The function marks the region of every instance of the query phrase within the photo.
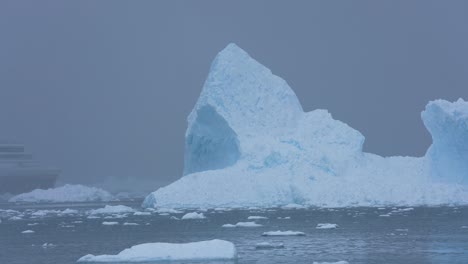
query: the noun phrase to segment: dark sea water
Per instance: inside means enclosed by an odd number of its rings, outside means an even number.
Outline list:
[[[160,215],[153,212],[151,216],[135,216],[131,214],[124,218],[104,219],[87,219],[87,210],[104,206],[104,204],[64,204],[59,207],[50,205],[14,205],[2,204],[0,209],[13,209],[22,212],[29,209],[20,220],[8,220],[12,216],[0,211],[0,264],[12,264],[55,263],[59,264],[72,263],[86,254],[116,254],[122,250],[137,244],[151,242],[174,242],[181,243],[214,239],[222,239],[230,241],[236,245],[239,256],[238,261],[229,263],[305,263],[346,261],[351,264],[372,263],[437,263],[464,264],[468,263],[468,207],[418,207],[413,209],[389,208],[294,209],[244,210],[222,211],[209,210],[204,213],[207,218],[202,220],[173,220],[171,216],[180,218],[183,214]],[[267,220],[254,220],[264,226],[248,228],[222,228],[222,224],[250,221],[247,216],[268,216]],[[63,210],[67,208],[80,210],[78,214],[60,216],[53,214],[33,218],[30,213],[40,209],[58,209]],[[306,236],[290,237],[266,237],[260,236],[264,231],[289,230],[306,232]],[[260,242],[283,243],[285,248],[257,250],[254,245]],[[337,229],[316,229],[317,223],[328,223],[339,224]],[[106,226],[102,225],[102,221],[117,221],[120,225]],[[140,201],[125,204],[140,210]],[[138,223],[138,226],[123,226],[124,222]],[[34,230],[33,234],[21,234],[25,230]],[[52,243],[52,246],[43,247],[43,243]],[[288,217],[291,219],[277,219]]]

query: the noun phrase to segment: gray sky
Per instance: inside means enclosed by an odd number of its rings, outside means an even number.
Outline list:
[[[61,182],[100,184],[112,189],[127,188],[148,190],[177,179],[182,175],[184,134],[186,127],[186,119],[200,92],[212,59],[227,43],[234,42],[290,84],[306,111],[321,108],[328,109],[334,117],[361,131],[366,137],[365,150],[383,155],[423,155],[431,141],[419,117],[427,101],[438,98],[453,100],[468,97],[468,1],[231,1],[114,1],[0,1],[0,138],[11,138],[21,142],[45,165],[57,166],[63,170]]]

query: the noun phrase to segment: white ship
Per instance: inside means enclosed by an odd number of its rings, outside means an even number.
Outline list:
[[[38,163],[34,161],[30,153],[26,153],[23,145],[14,143],[0,142],[0,194],[5,193],[15,194],[27,192],[36,189],[46,189],[54,186],[60,171],[54,168],[47,168],[41,167]]]

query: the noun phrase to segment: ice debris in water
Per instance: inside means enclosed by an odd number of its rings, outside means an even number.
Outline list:
[[[226,228],[235,227],[259,227],[263,225],[259,224],[258,224],[254,222],[239,222],[234,225],[232,224],[225,224],[221,227],[228,227]]]
[[[132,213],[136,211],[130,207],[122,205],[117,205],[113,206],[111,205],[107,205],[103,208],[95,209],[89,211],[90,214],[111,214],[128,213]]]
[[[304,232],[296,231],[283,231],[277,230],[279,231],[271,231],[265,232],[261,235],[264,236],[305,236],[305,234]]]
[[[181,217],[183,218],[180,219],[184,220],[195,219],[204,219],[206,218],[204,214],[203,213],[191,212],[192,213],[188,213]]]
[[[317,223],[316,229],[335,229],[339,226],[337,224],[327,223],[319,223],[318,225]]]

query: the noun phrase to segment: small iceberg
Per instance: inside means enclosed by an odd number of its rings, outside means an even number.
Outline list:
[[[318,225],[317,223],[316,229],[335,229],[339,226],[337,224],[327,223],[319,223]]]
[[[151,212],[144,212],[138,211],[140,212],[136,212],[132,215],[137,216],[151,216]]]
[[[109,222],[105,221],[101,223],[103,224],[101,225],[117,225],[120,223],[116,222]]]
[[[230,228],[235,227],[259,227],[263,225],[259,224],[258,224],[254,222],[239,222],[234,225],[232,224],[224,224],[222,227]]]
[[[23,234],[31,234],[36,232],[32,230],[26,230],[21,232]]]
[[[190,260],[194,261],[209,260],[231,260],[237,258],[237,251],[235,245],[228,241],[215,239],[213,240],[196,242],[179,244],[173,243],[148,243],[137,245],[122,251],[116,255],[98,255],[96,256],[89,254],[80,258],[77,262],[140,262],[163,261],[185,261]]]
[[[304,232],[296,231],[283,231],[277,230],[279,231],[271,231],[265,232],[261,235],[264,236],[305,236],[305,234]]]
[[[345,261],[328,262],[315,262],[314,260],[313,264],[349,264],[349,262]]]
[[[283,243],[279,243],[275,244],[276,243],[263,242],[259,242],[261,243],[257,243],[255,247],[257,249],[269,249],[284,248],[284,244]]]
[[[28,202],[37,203],[41,202],[50,203],[77,202],[85,202],[108,201],[116,200],[115,197],[108,192],[102,189],[94,187],[90,187],[82,185],[73,185],[67,184],[61,187],[46,189],[48,190],[38,189],[34,190],[30,192],[17,195],[10,198],[8,202]]]
[[[125,226],[137,226],[140,224],[136,223],[130,222],[126,222],[122,224]]]
[[[42,246],[42,248],[49,248],[54,247],[57,245],[50,243],[44,243]]]
[[[115,214],[128,213],[132,213],[136,211],[130,207],[122,205],[117,205],[113,206],[109,205],[107,205],[103,208],[101,208],[92,210],[91,209],[89,213],[93,215],[94,214]]]
[[[204,214],[203,213],[191,212],[192,213],[188,213],[181,217],[183,218],[180,219],[184,220],[199,219],[204,219],[206,218]]]

